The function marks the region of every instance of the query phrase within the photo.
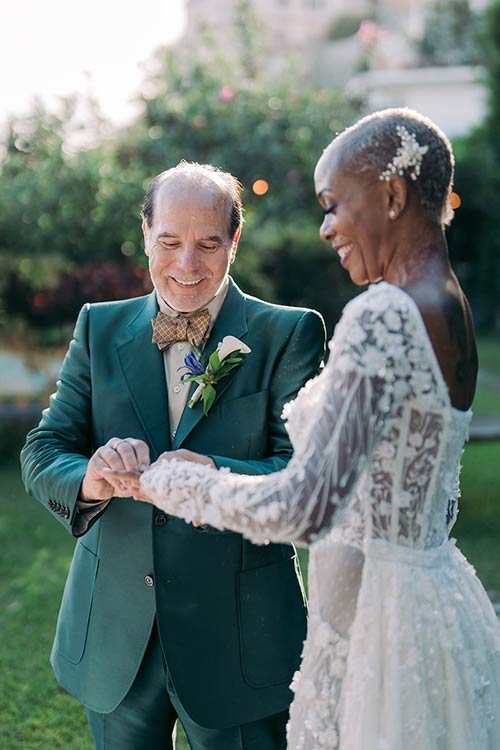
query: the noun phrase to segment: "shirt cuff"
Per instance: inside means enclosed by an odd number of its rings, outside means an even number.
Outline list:
[[[99,502],[89,502],[78,499],[76,508],[77,510],[72,528],[72,532],[75,537],[83,536],[87,531],[93,518],[101,513],[110,501],[111,500],[106,500]]]

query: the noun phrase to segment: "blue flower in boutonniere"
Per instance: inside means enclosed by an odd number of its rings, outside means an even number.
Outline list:
[[[243,356],[251,352],[250,348],[234,336],[226,336],[218,345],[216,350],[210,355],[206,369],[200,363],[201,350],[197,349],[184,357],[184,365],[181,369],[186,369],[186,373],[181,377],[181,381],[185,383],[194,381],[199,384],[188,404],[190,409],[202,398],[205,417],[208,413],[216,396],[215,385],[233,369],[241,364],[244,358]]]

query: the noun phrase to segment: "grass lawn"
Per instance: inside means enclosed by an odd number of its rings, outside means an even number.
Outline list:
[[[2,620],[2,636],[0,640],[0,662],[2,666],[2,679],[0,684],[1,748],[7,750],[92,750],[93,746],[82,707],[56,684],[48,661],[58,608],[74,542],[36,502],[26,497],[19,480],[17,464],[0,467],[0,548],[2,552],[0,566],[0,608]],[[500,602],[500,493],[498,474],[500,442],[470,444],[465,450],[462,480],[462,508],[454,532],[460,547],[475,566],[487,589]],[[177,750],[187,750],[185,739],[179,736]],[[302,561],[306,568],[308,555],[301,553]]]
[[[497,415],[500,419],[500,343],[498,337],[481,337],[478,341],[479,371],[478,381],[476,393],[472,408],[475,414],[482,416],[485,415]]]

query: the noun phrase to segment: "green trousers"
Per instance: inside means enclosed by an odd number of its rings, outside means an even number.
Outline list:
[[[195,723],[187,714],[179,700],[169,674],[164,658],[157,629],[155,624],[141,667],[127,696],[112,713],[102,714],[87,710],[88,719],[94,739],[96,750],[173,750],[175,721],[180,719],[192,750],[286,750],[286,723],[288,719],[288,711],[266,717],[260,720],[239,726],[222,729],[205,728]]]

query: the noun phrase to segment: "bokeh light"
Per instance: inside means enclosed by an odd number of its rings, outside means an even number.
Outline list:
[[[269,108],[276,111],[281,109],[282,107],[282,101],[279,97],[273,96],[268,100],[268,104]]]
[[[198,114],[194,116],[192,120],[193,124],[196,128],[203,128],[207,126],[208,121],[206,116],[202,114]]]
[[[450,197],[450,201],[451,207],[454,210],[460,207],[462,202],[460,197],[458,193],[452,192]]]
[[[260,196],[266,194],[269,189],[269,185],[267,181],[263,179],[258,179],[252,184],[252,189],[255,194]]]
[[[148,129],[148,135],[151,139],[156,140],[161,138],[163,134],[163,128],[159,125],[154,125]]]
[[[124,256],[129,257],[133,256],[135,253],[135,245],[130,241],[125,241],[121,246],[121,252]]]

